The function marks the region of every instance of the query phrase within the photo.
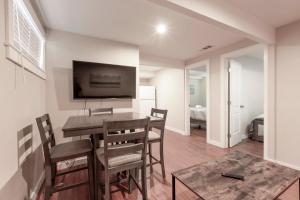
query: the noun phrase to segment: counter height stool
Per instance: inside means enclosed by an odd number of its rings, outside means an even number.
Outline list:
[[[107,108],[99,108],[93,109],[89,108],[89,116],[105,115],[106,114],[112,115],[113,113],[113,108],[111,107]],[[96,148],[100,148],[100,140],[103,140],[103,136],[100,134],[90,135],[92,141],[93,141],[92,137],[95,137],[95,141],[97,139],[99,142],[95,143],[96,144]]]
[[[65,190],[80,186],[85,184],[89,184],[90,200],[94,198],[93,172],[92,149],[92,145],[90,140],[82,140],[69,142],[60,144],[56,144],[53,130],[49,115],[47,114],[37,118],[36,119],[42,143],[45,160],[45,200],[49,200],[52,193],[54,193]],[[89,181],[84,182],[66,186],[58,187],[55,186],[55,177],[78,171],[88,169]],[[57,163],[63,161],[79,158],[81,157],[87,157],[87,166],[82,167],[60,173],[57,173]]]
[[[143,200],[147,200],[146,172],[146,152],[147,142],[149,127],[150,118],[148,117],[144,119],[131,120],[119,121],[104,121],[103,125],[104,137],[104,147],[97,149],[96,153],[98,162],[97,163],[98,167],[95,171],[96,171],[96,196],[98,192],[98,178],[99,180],[98,172],[98,168],[103,169],[105,169],[101,171],[104,172],[105,180],[105,200],[110,200],[111,196],[110,186],[111,186],[110,176],[124,171],[129,171],[128,188],[121,187],[121,191],[131,192],[131,186],[134,182],[142,194]],[[136,169],[141,169],[141,187],[133,174]],[[130,132],[125,134],[109,134],[112,132],[119,131],[123,130],[134,130],[134,132]],[[116,143],[118,145],[112,145]]]
[[[148,143],[149,153],[149,158],[150,164],[146,165],[149,166],[150,166],[150,173],[153,173],[153,165],[157,164],[161,164],[162,176],[165,180],[166,176],[165,174],[164,155],[164,136],[165,126],[167,114],[167,110],[164,110],[152,108],[151,111],[151,116],[159,117],[163,118],[163,122],[156,126],[152,127],[151,128],[150,132],[149,130]],[[152,144],[154,143],[160,143],[160,159],[157,158],[152,155]],[[159,133],[157,133],[152,130],[152,128],[155,128],[159,130]],[[154,159],[154,163],[153,161]]]

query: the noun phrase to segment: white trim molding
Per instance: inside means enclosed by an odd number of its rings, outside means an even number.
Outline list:
[[[22,58],[21,57],[20,53],[12,46],[8,44],[5,44],[6,50],[6,58],[12,62],[16,65],[20,67],[22,67],[26,70],[32,73],[45,80],[46,78],[46,72],[36,66],[25,57],[22,56]],[[22,59],[22,60],[22,62],[19,60]],[[21,62],[23,64],[20,64]]]
[[[28,19],[32,25],[33,29],[37,31],[42,40],[41,53],[41,61],[39,66],[32,61],[26,56],[22,52],[22,47],[17,48],[14,44],[14,36],[15,34],[13,26],[14,23],[13,2],[12,0],[6,0],[5,3],[5,42],[2,44],[5,46],[6,56],[7,59],[15,64],[15,65],[20,67],[43,79],[46,79],[45,64],[45,31],[38,20],[38,19],[29,2],[25,4],[23,1],[17,1],[20,5],[24,7]]]
[[[207,143],[218,147],[221,148],[228,148],[223,145],[225,144],[222,144],[222,142],[210,139],[207,139]]]
[[[176,128],[168,126],[165,126],[165,129],[169,130],[176,133],[183,135],[190,135],[188,134],[183,130]]]
[[[270,58],[269,59],[267,45],[257,44],[227,53],[221,55],[221,83],[221,111],[222,115],[221,116],[221,143],[227,147],[227,125],[228,117],[227,100],[228,96],[226,91],[228,90],[227,75],[226,69],[227,65],[228,59],[232,57],[237,57],[245,54],[255,49],[259,48],[263,48],[264,50],[264,105],[265,120],[264,131],[264,158],[266,158],[269,153],[269,138],[271,133],[269,129],[270,127],[267,121],[272,117],[271,110],[269,110],[269,97],[268,95],[270,90],[270,80],[266,77],[269,77],[269,67],[268,63]]]
[[[278,164],[286,167],[300,171],[300,167],[295,165],[291,164],[281,161],[268,158],[265,158],[265,160]]]
[[[185,101],[184,99],[185,105],[185,129],[186,135],[190,135],[190,111],[189,107],[190,101],[189,90],[188,85],[189,87],[188,78],[188,70],[199,67],[200,66],[205,66],[206,68],[207,75],[206,80],[207,84],[206,85],[206,105],[207,111],[206,122],[206,126],[207,144],[210,139],[210,120],[210,94],[210,70],[209,65],[210,67],[210,63],[209,59],[208,59],[190,64],[185,67]],[[217,144],[215,143],[210,143],[213,144]]]

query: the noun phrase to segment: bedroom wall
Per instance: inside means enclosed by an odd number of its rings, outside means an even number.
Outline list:
[[[43,172],[43,157],[40,139],[35,120],[36,117],[46,113],[45,97],[46,87],[45,89],[46,81],[14,64],[6,59],[5,42],[5,34],[6,30],[5,23],[5,17],[4,0],[0,0],[0,85],[0,101],[1,105],[0,126],[1,131],[0,150],[0,199],[19,200],[28,199],[34,195],[35,189],[41,179]],[[21,166],[18,166],[17,132],[29,124],[33,124],[33,152]]]
[[[201,79],[200,82],[200,94],[201,100],[200,98],[201,104],[202,105],[205,107],[207,106],[206,99],[207,101],[207,90],[206,92],[207,88],[207,77],[206,79],[205,77]]]
[[[61,129],[69,116],[84,114],[83,110],[85,106],[84,100],[72,100],[72,60],[77,60],[95,62],[115,64],[132,66],[137,68],[137,87],[139,84],[139,72],[138,68],[139,64],[139,50],[137,46],[107,40],[103,40],[71,33],[53,30],[50,30],[47,37],[46,54],[46,62],[48,78],[47,81],[47,89],[46,102],[47,110],[52,118],[52,121],[58,142],[59,143],[66,140],[63,136]],[[115,108],[115,111],[134,111],[138,112],[138,101],[134,99],[135,100],[88,100],[86,108],[105,107],[111,107]],[[137,89],[137,100],[138,98],[138,91]]]
[[[195,90],[194,89],[194,94],[190,94],[190,106],[195,107],[193,106],[199,105],[206,106],[206,78],[199,79],[195,79],[191,78],[189,81],[189,85],[193,85]]]
[[[240,63],[242,67],[241,80],[241,105],[244,105],[244,108],[240,111],[242,111],[241,126],[242,133],[247,137],[247,127],[255,117],[259,115],[264,113],[264,67],[263,60],[247,56],[243,56],[233,59]]]
[[[300,72],[300,58],[299,54],[300,50],[300,21],[296,22],[277,29],[276,61],[276,145],[276,160],[296,168],[300,169],[300,150],[299,146],[300,138],[299,129],[300,119],[299,115],[300,111],[300,92],[299,88],[300,82],[299,76]]]

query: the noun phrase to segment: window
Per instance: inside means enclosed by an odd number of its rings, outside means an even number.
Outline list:
[[[43,35],[34,21],[32,16],[26,6],[23,0],[8,0],[8,21],[7,19],[8,27],[8,54],[8,58],[17,64],[35,73],[42,74],[37,70],[44,72],[44,58],[45,40]]]

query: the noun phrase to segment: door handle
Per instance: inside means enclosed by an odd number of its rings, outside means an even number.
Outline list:
[[[244,108],[245,106],[244,105],[240,105],[240,108]]]

